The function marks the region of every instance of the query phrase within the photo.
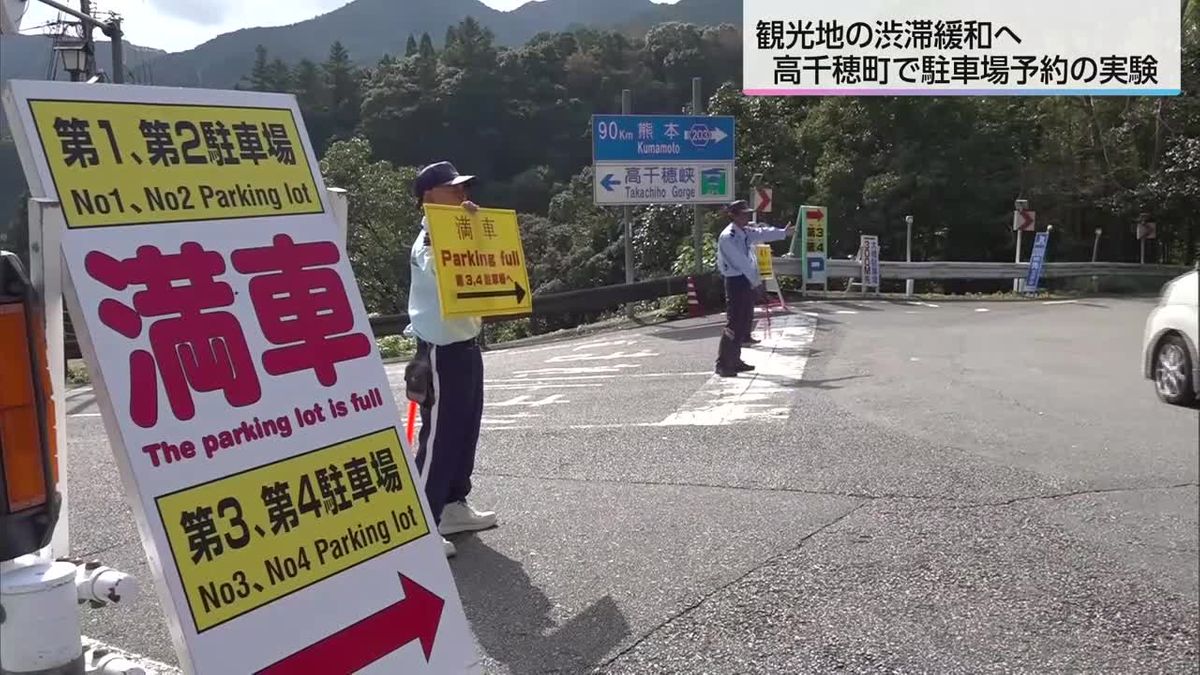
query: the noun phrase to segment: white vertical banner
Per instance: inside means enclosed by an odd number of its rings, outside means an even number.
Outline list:
[[[878,291],[880,283],[879,253],[880,253],[878,237],[873,235],[860,235],[860,248],[862,282],[864,291],[870,286]]]
[[[1181,87],[1181,9],[1179,0],[1009,0],[1000,3],[983,0],[860,0],[850,3],[808,4],[785,0],[743,0],[743,89],[747,95],[1038,95],[1087,95],[1158,96],[1179,95]]]

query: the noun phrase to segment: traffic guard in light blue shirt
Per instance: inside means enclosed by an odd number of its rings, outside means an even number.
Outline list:
[[[785,228],[750,226],[750,217],[754,211],[745,200],[737,200],[723,208],[731,221],[718,238],[717,267],[723,278],[727,303],[727,322],[721,338],[715,371],[723,377],[735,377],[741,372],[750,371],[754,368],[741,360],[741,347],[756,344],[751,335],[755,302],[763,282],[759,273],[755,248],[756,244],[786,239],[794,233],[795,227],[790,224]]]
[[[409,399],[419,401],[422,421],[416,463],[424,479],[426,496],[438,527],[447,557],[455,554],[455,546],[443,537],[450,534],[491,528],[497,521],[496,513],[476,511],[468,502],[484,403],[484,376],[482,356],[478,339],[482,326],[481,318],[442,318],[433,249],[430,244],[427,219],[422,217],[421,230],[411,250],[411,282],[409,300],[410,329],[417,339],[417,352],[405,373]],[[422,168],[415,181],[414,190],[419,203],[461,206],[472,213],[479,208],[468,199],[467,188],[475,177],[461,174],[448,162],[439,162]]]

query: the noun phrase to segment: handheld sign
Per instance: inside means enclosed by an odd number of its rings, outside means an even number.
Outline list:
[[[532,299],[516,212],[511,210],[481,209],[473,214],[458,206],[426,204],[425,209],[436,268],[440,303],[444,318],[529,314],[532,310]]]
[[[756,253],[758,269],[760,275],[764,280],[774,278],[773,267],[772,249],[769,245],[759,244],[756,247]]]
[[[65,299],[84,354],[128,500],[134,512],[181,666],[194,675],[381,672],[458,673],[477,664],[471,634],[419,478],[349,261],[294,96],[263,93],[10,80],[3,97],[33,196],[62,202]]]

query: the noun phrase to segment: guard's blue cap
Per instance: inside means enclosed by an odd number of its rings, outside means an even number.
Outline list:
[[[417,198],[421,199],[427,191],[436,187],[446,185],[457,185],[469,182],[476,178],[472,175],[461,175],[451,163],[446,161],[441,161],[426,166],[419,171],[414,183],[414,190]]]
[[[737,214],[751,213],[754,209],[744,200],[736,200],[726,205],[724,209],[727,213],[736,215]]]

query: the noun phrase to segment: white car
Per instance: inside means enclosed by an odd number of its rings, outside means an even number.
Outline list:
[[[1200,399],[1200,356],[1200,327],[1200,272],[1194,270],[1172,280],[1163,287],[1158,304],[1151,312],[1146,322],[1143,346],[1143,371],[1146,378],[1154,381],[1158,397],[1165,402],[1177,405],[1196,404]]]

